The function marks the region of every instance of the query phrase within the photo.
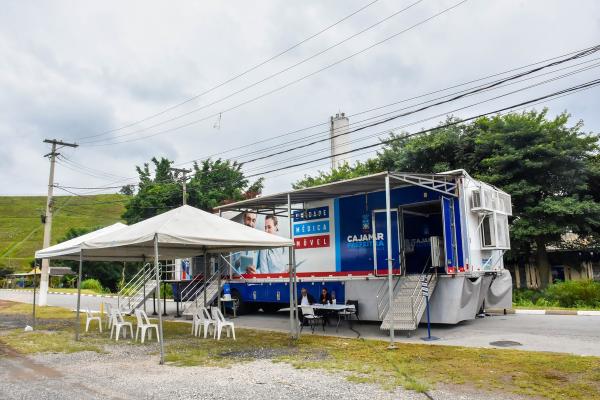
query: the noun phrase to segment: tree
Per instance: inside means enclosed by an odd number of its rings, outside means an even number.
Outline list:
[[[383,171],[380,161],[376,159],[370,159],[364,162],[358,161],[351,167],[347,162],[334,169],[329,172],[319,171],[317,176],[313,177],[306,175],[300,180],[292,184],[293,189],[300,189],[343,180],[354,178]]]
[[[135,186],[133,185],[125,185],[123,186],[122,186],[119,192],[119,193],[127,196],[131,196],[135,194]]]
[[[200,164],[194,163],[193,174],[187,184],[187,204],[199,208],[210,211],[215,207],[228,201],[235,201],[258,195],[262,190],[264,180],[260,179],[250,184],[241,170],[242,165],[236,162],[224,161],[220,159],[215,160],[207,159]],[[152,158],[154,174],[152,172],[149,164],[145,163],[143,167],[136,167],[139,177],[138,192],[130,198],[126,206],[126,210],[122,217],[130,224],[138,222],[174,208],[179,207],[182,203],[182,189],[179,177],[174,175],[170,168],[173,162],[165,158]]]
[[[381,170],[433,173],[456,169],[464,169],[476,178],[501,188],[512,196],[513,214],[511,221],[511,254],[513,258],[522,255],[528,257],[534,249],[543,286],[550,282],[550,267],[545,247],[550,243],[559,242],[564,233],[575,232],[590,243],[600,243],[598,239],[600,228],[600,156],[598,152],[598,137],[584,133],[582,121],[569,126],[569,114],[563,113],[552,119],[547,118],[547,110],[480,118],[470,123],[462,123],[451,116],[442,124],[443,128],[409,137],[405,134],[391,134],[383,150],[374,160],[369,160],[364,164],[375,165]],[[293,186],[298,188],[366,174],[368,170],[360,166],[356,168],[348,167],[328,173],[321,172],[314,178],[306,176]]]
[[[213,208],[228,201],[236,201],[248,198],[255,197],[261,193],[263,186],[263,179],[261,178],[250,185],[241,170],[242,164],[236,162],[224,161],[220,159],[214,160],[207,159],[200,164],[195,163],[193,169],[194,173],[188,185],[188,193],[189,191],[188,203],[194,206],[211,212]]]
[[[435,173],[457,169],[465,169],[471,172],[478,163],[475,153],[475,137],[470,125],[466,124],[461,124],[459,119],[452,117],[448,117],[445,122],[438,124],[441,128],[428,132],[408,137],[405,133],[397,134],[391,134],[383,150],[378,156],[383,169],[406,172],[423,173]]]
[[[481,118],[473,123],[476,138],[475,159],[479,162],[476,174],[478,178],[501,188],[512,195],[514,215],[511,225],[511,235],[515,242],[535,247],[537,265],[544,288],[551,281],[550,266],[546,249],[548,243],[562,240],[561,236],[568,231],[587,236],[600,228],[600,204],[592,195],[593,188],[589,187],[594,172],[590,170],[591,160],[597,150],[598,138],[582,131],[583,125],[581,121],[568,127],[569,115],[565,112],[552,119],[547,119],[547,110]]]
[[[151,159],[154,169],[154,178],[152,175],[149,164],[145,163],[143,167],[136,167],[139,177],[138,192],[130,198],[128,203],[125,206],[126,210],[122,216],[129,225],[159,214],[181,205],[181,201],[182,191],[173,174],[170,169],[173,162],[165,158],[158,159],[154,157]]]

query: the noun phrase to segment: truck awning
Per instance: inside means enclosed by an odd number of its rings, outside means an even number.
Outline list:
[[[312,187],[262,196],[217,207],[215,209],[221,211],[236,211],[240,212],[251,210],[258,213],[279,214],[287,212],[288,194],[292,205],[331,198],[368,193],[384,190],[385,186],[385,176],[390,175],[390,189],[408,186],[418,186],[439,192],[452,197],[456,196],[457,179],[463,175],[465,171],[454,171],[450,173],[428,174],[393,172],[384,172]],[[293,210],[302,209],[297,207]]]

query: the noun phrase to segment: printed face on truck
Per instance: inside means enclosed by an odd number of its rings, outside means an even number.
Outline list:
[[[256,227],[257,216],[256,213],[246,212],[244,214],[243,221],[244,225],[254,228]]]
[[[268,216],[265,218],[265,222],[264,231],[271,234],[275,234],[278,230],[278,224],[277,217],[275,216]]]

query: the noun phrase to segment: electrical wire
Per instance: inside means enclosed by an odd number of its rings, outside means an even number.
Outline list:
[[[385,38],[356,52],[301,77],[276,88],[263,93],[239,104],[203,118],[186,123],[178,126],[135,138],[120,141],[104,143],[95,143],[101,141],[118,139],[122,137],[133,135],[141,132],[134,132],[122,135],[119,135],[106,139],[85,142],[81,142],[80,146],[93,147],[107,146],[131,142],[145,139],[172,132],[185,128],[227,112],[232,111],[282,90],[311,77],[331,68],[356,56],[364,53],[371,49],[414,29],[458,7],[469,0],[463,0],[447,8],[403,30]]]
[[[120,127],[102,132],[94,135],[80,137],[79,139],[83,139],[96,137],[119,131],[138,124],[142,123],[173,110],[214,91],[215,90],[242,77],[276,59],[307,42],[324,33],[374,4],[380,0],[374,0],[356,10],[330,25],[274,55],[234,76],[208,89],[181,102],[149,116]]]

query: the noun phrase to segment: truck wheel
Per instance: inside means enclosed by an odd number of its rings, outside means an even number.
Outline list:
[[[241,294],[235,289],[231,291],[231,296],[233,300],[236,307],[236,313],[237,315],[241,315],[246,314],[252,311],[251,305],[243,301]]]

